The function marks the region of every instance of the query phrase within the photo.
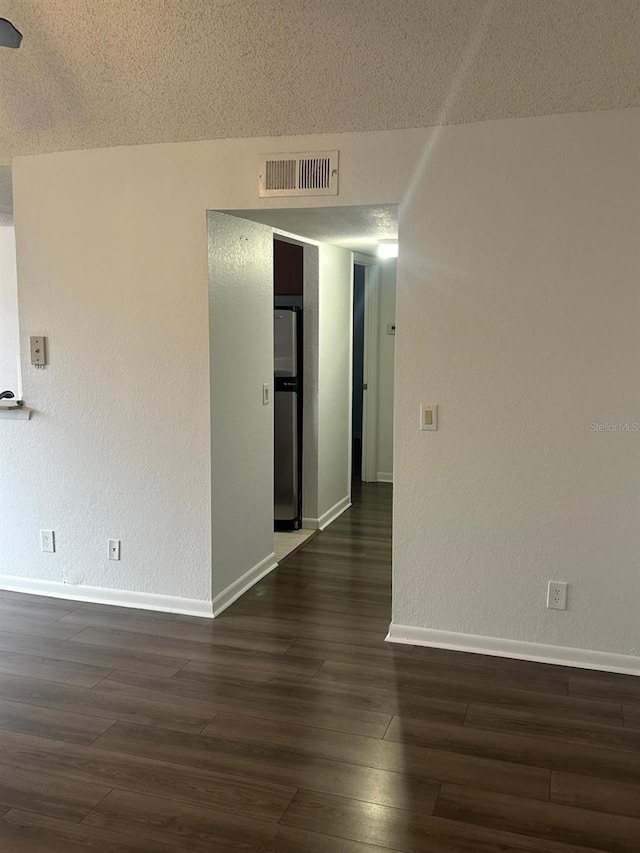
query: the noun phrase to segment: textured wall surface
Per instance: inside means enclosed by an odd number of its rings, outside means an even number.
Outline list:
[[[395,336],[387,334],[387,325],[396,321],[396,283],[397,263],[395,258],[381,262],[380,275],[378,341],[378,418],[377,441],[377,473],[386,479],[393,474],[393,441]]]
[[[3,475],[0,479],[0,575],[13,576],[78,585],[211,601],[211,460],[208,278],[206,213],[208,209],[256,208],[255,162],[260,151],[271,150],[275,140],[258,139],[106,149],[17,158],[14,167],[22,352],[28,352],[28,336],[41,333],[49,337],[50,363],[45,371],[24,368],[25,400],[36,411],[30,422],[3,421],[0,442]],[[345,170],[341,199],[345,205],[397,199],[398,176],[384,171],[386,157],[402,136],[404,182],[421,147],[421,132],[383,134],[376,142],[367,136],[296,138],[276,141],[294,151],[302,146],[341,147]],[[40,553],[39,529],[55,529],[58,548],[54,555]],[[106,542],[109,537],[122,539],[122,561],[106,560]],[[292,207],[309,207],[309,198],[285,200]],[[282,206],[280,199],[267,201],[264,206]]]
[[[176,171],[158,169],[156,160],[113,150],[109,151],[26,159],[15,165],[16,205],[21,224],[16,229],[25,401],[37,411],[29,422],[3,421],[0,445],[3,473],[0,483],[1,525],[0,574],[205,600],[211,599],[209,388],[206,215]],[[28,367],[29,335],[48,336],[50,363],[44,371]],[[56,530],[56,554],[40,553],[39,529]],[[121,562],[107,561],[107,538],[122,539]],[[174,198],[184,199],[180,217],[175,215]]]
[[[340,149],[342,205],[401,203],[397,299],[394,620],[404,624],[623,653],[638,650],[640,433],[590,432],[590,422],[640,421],[639,193],[638,149],[640,110],[622,110],[419,130],[276,140],[281,150]],[[274,150],[272,138],[126,148],[18,158],[14,172],[23,347],[30,333],[50,335],[52,365],[45,371],[25,371],[25,398],[37,410],[32,421],[0,423],[1,573],[53,579],[84,576],[86,583],[205,598],[211,595],[210,433],[206,209],[256,208],[254,161],[261,151]],[[546,611],[543,594],[549,577],[571,582],[570,609],[565,613]],[[438,433],[419,433],[416,418],[421,401],[441,404],[441,421]],[[38,529],[59,528],[59,554],[40,554]],[[107,535],[123,538],[123,562],[109,564],[103,559]],[[308,199],[286,200],[289,207],[309,207]],[[182,389],[189,404],[174,405]]]
[[[351,251],[322,244],[319,248],[319,354],[318,441],[319,482],[318,487],[318,518],[328,512],[351,494],[350,471],[351,435],[351,358],[353,257]]]
[[[116,145],[202,139],[404,128],[519,116],[625,107],[640,104],[638,81],[638,41],[640,33],[639,0],[327,0],[107,0],[4,0],[1,11],[25,34],[20,51],[3,51],[0,67],[0,163],[21,154]]]
[[[302,511],[304,523],[313,528],[313,521],[319,518],[319,462],[318,441],[319,397],[318,393],[319,377],[319,247],[306,243],[303,250],[303,361],[304,384],[303,389],[303,502]]]
[[[270,227],[210,211],[208,215],[209,247],[209,301],[211,385],[211,441],[213,590],[214,598],[273,552],[273,408],[262,403],[262,385],[267,382],[273,390],[273,233]]]
[[[640,544],[640,431],[592,432],[591,423],[640,423],[640,173],[638,169],[640,111],[622,111],[448,128],[431,148],[417,190],[402,209],[397,308],[395,445],[394,578],[393,622],[449,631],[639,655]],[[548,579],[569,581],[570,603],[567,613],[545,609]],[[419,432],[418,415],[421,402],[440,404],[439,431]]]

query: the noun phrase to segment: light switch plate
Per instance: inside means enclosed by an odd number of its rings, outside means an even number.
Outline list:
[[[420,431],[437,431],[438,427],[438,406],[429,405],[423,404],[420,408]]]

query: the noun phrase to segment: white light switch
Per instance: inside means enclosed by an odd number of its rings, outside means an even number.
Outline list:
[[[423,404],[420,408],[420,430],[425,431],[436,431],[438,428],[438,406],[425,405]]]
[[[269,405],[270,401],[270,387],[268,383],[264,383],[262,387],[262,401],[264,406]]]

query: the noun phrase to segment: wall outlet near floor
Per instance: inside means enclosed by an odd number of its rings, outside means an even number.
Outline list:
[[[111,560],[119,561],[120,559],[121,541],[116,539],[108,539],[108,559]]]
[[[55,553],[55,534],[53,530],[44,530],[40,530],[41,551],[48,553]]]
[[[563,610],[567,610],[567,596],[568,584],[565,582],[549,581],[548,585],[547,604],[547,608],[552,609]]]

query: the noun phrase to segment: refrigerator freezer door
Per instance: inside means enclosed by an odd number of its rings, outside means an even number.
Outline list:
[[[274,475],[274,511],[276,521],[293,521],[298,515],[299,500],[298,489],[298,463],[297,392],[275,392],[274,397],[274,454],[275,458]]]
[[[284,309],[276,310],[274,312],[274,369],[275,377],[295,377],[297,373],[297,345],[296,312]]]

